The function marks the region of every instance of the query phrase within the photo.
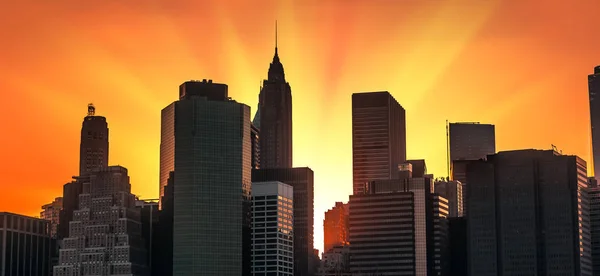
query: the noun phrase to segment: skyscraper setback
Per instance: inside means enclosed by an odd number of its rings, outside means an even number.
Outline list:
[[[161,196],[163,200],[165,184],[172,178],[172,183],[173,221],[173,275],[246,275],[250,274],[251,235],[250,231],[251,217],[251,167],[252,163],[250,107],[229,99],[227,85],[214,83],[210,80],[184,82],[180,87],[180,99],[162,110],[161,147]]]
[[[590,109],[591,130],[592,150],[592,156],[591,160],[593,165],[592,171],[592,175],[594,175],[597,181],[600,179],[600,66],[596,66],[594,69],[594,73],[588,76],[589,99]]]
[[[398,165],[406,161],[406,128],[405,111],[388,91],[382,92],[358,93],[352,94],[352,135],[353,157],[353,194],[363,193],[367,182],[375,180],[389,179],[396,175]]]
[[[260,168],[292,168],[292,101],[291,88],[285,77],[284,68],[278,55],[277,41],[276,41],[274,56],[268,71],[268,78],[263,83],[259,96],[259,106],[257,114],[259,123],[257,127],[260,131]]]

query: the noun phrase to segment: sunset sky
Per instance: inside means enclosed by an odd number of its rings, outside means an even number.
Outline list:
[[[497,150],[529,148],[550,149],[552,143],[566,154],[575,154],[589,160],[589,109],[587,99],[587,77],[600,62],[600,33],[597,20],[600,1],[596,0],[324,0],[268,1],[94,0],[20,1],[1,0],[0,5],[0,121],[2,128],[0,138],[2,188],[0,210],[39,215],[41,205],[62,194],[62,186],[78,172],[79,133],[88,103],[94,102],[98,115],[107,116],[110,130],[110,164],[128,167],[134,192],[144,198],[157,198],[159,170],[160,110],[178,98],[178,85],[189,79],[209,79],[229,85],[230,96],[256,109],[261,80],[267,77],[267,70],[274,53],[274,21],[279,21],[279,54],[292,89],[293,102],[294,166],[310,166],[315,171],[315,247],[322,249],[322,214],[337,201],[347,201],[352,188],[351,97],[352,92],[388,90],[406,110],[408,158],[426,160],[429,172],[446,177],[446,148],[445,121],[477,121],[496,124]]]

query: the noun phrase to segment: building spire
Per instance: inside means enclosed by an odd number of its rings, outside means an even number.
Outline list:
[[[275,22],[275,55],[278,55],[278,46],[277,41],[278,43],[278,36],[277,38],[278,33],[277,26],[277,19]]]

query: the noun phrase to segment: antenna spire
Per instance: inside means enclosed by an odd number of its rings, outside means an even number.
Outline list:
[[[276,19],[275,26],[275,48],[277,53],[277,45],[278,47],[277,42],[278,42],[277,35],[278,35],[277,32],[278,34],[277,25],[277,21]]]

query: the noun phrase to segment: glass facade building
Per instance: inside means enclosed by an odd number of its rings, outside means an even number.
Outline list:
[[[283,276],[292,276],[294,264],[293,247],[293,188],[289,185],[279,182],[274,181],[270,182],[252,182],[253,191],[252,222],[252,275],[257,276],[266,276],[270,275]]]
[[[345,204],[341,202],[336,202],[333,208],[325,212],[323,223],[324,239],[324,252],[322,253],[327,253],[331,248],[338,246],[344,246],[349,244],[348,238],[349,208],[348,204]]]
[[[383,179],[391,179],[395,175],[397,166],[406,161],[406,132],[405,111],[389,92],[371,92],[367,93],[353,93],[352,98],[352,139],[353,161],[353,194],[359,194],[364,192],[364,187],[368,181]]]
[[[45,220],[35,218],[6,212],[0,212],[0,276],[45,276],[50,275],[51,269],[51,253],[54,247],[54,242],[50,235],[50,222]]]
[[[469,196],[467,202],[468,208],[467,219],[469,266],[470,275],[484,276],[489,275],[577,275],[588,276],[592,274],[590,223],[590,206],[588,194],[588,182],[586,170],[586,162],[576,156],[564,156],[552,150],[519,150],[501,152],[467,166],[467,176]]]

